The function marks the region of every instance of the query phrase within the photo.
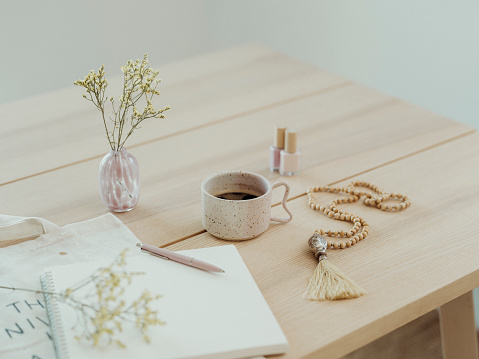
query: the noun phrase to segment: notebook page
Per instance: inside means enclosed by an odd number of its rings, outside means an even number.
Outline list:
[[[159,312],[159,318],[168,324],[161,326],[151,327],[148,332],[151,341],[150,345],[144,342],[140,333],[135,328],[124,326],[124,331],[118,338],[127,345],[126,349],[110,346],[96,347],[75,340],[72,328],[78,327],[77,314],[65,304],[59,303],[68,351],[71,358],[163,358],[239,358],[251,356],[284,353],[288,348],[287,340],[234,245],[224,246],[183,251],[182,253],[221,267],[227,273],[213,273],[200,270],[171,261],[158,258],[145,253],[127,258],[127,271],[146,272],[146,275],[136,276],[125,294],[135,300],[146,288],[154,294],[159,294],[163,297],[154,302],[154,306]],[[109,265],[110,260],[54,267],[49,269],[58,292],[83,279],[99,267]]]

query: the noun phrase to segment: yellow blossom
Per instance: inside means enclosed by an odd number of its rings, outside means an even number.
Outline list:
[[[83,80],[74,81],[74,85],[84,87],[88,95],[82,95],[85,99],[92,102],[101,113],[110,147],[114,150],[118,150],[123,147],[126,141],[136,128],[138,128],[141,122],[149,118],[166,118],[162,113],[171,108],[167,106],[159,110],[155,109],[152,103],[153,97],[161,94],[156,88],[161,81],[158,77],[159,71],[150,68],[148,62],[148,54],[145,54],[143,58],[136,61],[130,60],[120,68],[124,75],[124,80],[123,93],[119,98],[119,106],[115,106],[115,102],[113,97],[106,97],[105,93],[108,83],[105,77],[104,65],[101,66],[97,73],[93,70],[88,73]],[[105,103],[108,99],[111,103],[111,110],[114,116],[108,116]],[[137,107],[140,103],[142,99],[146,104],[143,111],[138,111]],[[110,122],[105,119],[111,118],[112,122],[113,130],[109,130],[109,126]],[[129,128],[125,127],[129,124]]]

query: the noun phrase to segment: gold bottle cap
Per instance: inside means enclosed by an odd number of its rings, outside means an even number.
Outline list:
[[[292,129],[288,129],[285,133],[285,151],[289,153],[295,153],[297,150],[297,134],[296,130]]]
[[[274,139],[274,145],[276,148],[283,149],[285,146],[285,135],[286,127],[275,126]]]

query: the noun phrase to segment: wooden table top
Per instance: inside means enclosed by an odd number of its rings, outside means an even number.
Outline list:
[[[266,232],[254,240],[235,243],[290,342],[291,350],[280,358],[340,357],[479,286],[478,196],[479,162],[479,135],[471,128],[258,45],[246,45],[161,66],[161,103],[172,107],[165,120],[150,120],[128,140],[127,148],[139,161],[142,180],[141,200],[132,212],[115,215],[143,242],[176,250],[230,244],[206,234],[201,223],[200,185],[203,178],[214,172],[238,169],[260,173],[272,181],[284,179],[292,186],[288,205],[295,217],[288,225],[272,224]],[[0,151],[0,214],[41,217],[60,225],[91,219],[107,212],[98,195],[98,165],[108,148],[101,119],[95,108],[81,98],[82,90],[73,86],[67,89],[0,106]],[[330,302],[314,302],[300,299],[317,262],[306,244],[316,228],[334,228],[339,224],[309,208],[306,193],[307,186],[346,185],[353,180],[365,180],[387,190],[409,195],[412,207],[397,213],[384,212],[355,203],[342,207],[366,219],[370,225],[369,237],[353,247],[329,252],[329,259],[369,292],[359,299]],[[276,123],[297,128],[302,157],[302,169],[300,175],[284,178],[269,170],[269,148]],[[326,203],[335,197],[320,193],[317,203]],[[283,215],[281,206],[275,205],[272,214]],[[113,89],[120,79],[114,79],[110,85]],[[277,192],[274,202],[278,204],[280,196]]]

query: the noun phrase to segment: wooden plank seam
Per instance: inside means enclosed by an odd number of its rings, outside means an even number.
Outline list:
[[[473,134],[477,131],[476,130],[472,130],[454,137],[426,147],[408,154],[386,162],[382,164],[378,165],[352,175],[327,184],[327,185],[332,186],[336,184],[356,177],[386,166],[391,164],[433,149],[448,143],[453,142],[460,139]],[[189,239],[202,234],[206,232],[206,230],[202,230],[160,246],[162,248],[164,248],[175,244]],[[288,198],[287,202],[306,196],[306,190],[304,193]],[[275,207],[281,204],[281,201],[276,203],[272,204],[272,207]]]
[[[330,86],[326,88],[314,91],[288,99],[266,105],[225,117],[208,123],[195,126],[185,130],[183,130],[138,143],[130,145],[129,148],[134,148],[146,145],[166,139],[177,136],[200,129],[209,127],[238,118],[262,112],[278,106],[284,105],[298,101],[324,93],[348,86],[353,83],[350,81],[346,81],[335,85]],[[34,177],[66,168],[93,160],[102,158],[104,154],[104,153],[64,165],[13,180],[5,182],[0,184],[2,186],[28,179]]]

